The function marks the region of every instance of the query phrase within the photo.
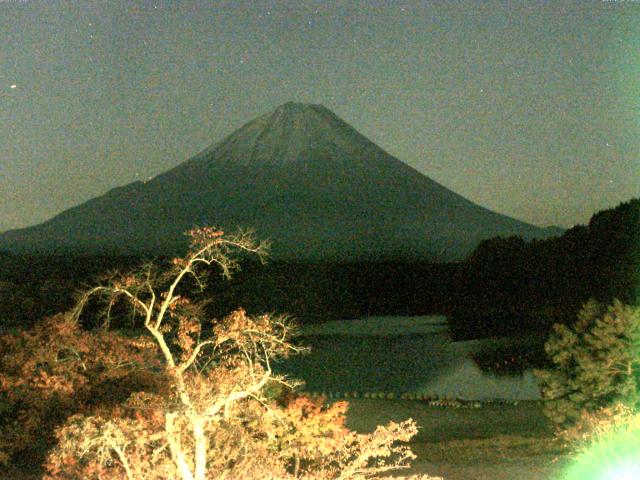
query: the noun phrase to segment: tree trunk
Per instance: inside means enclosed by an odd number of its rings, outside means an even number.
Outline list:
[[[191,419],[195,444],[195,471],[194,480],[205,480],[207,470],[206,459],[208,447],[207,440],[204,431],[204,425],[205,419],[199,416],[193,416]]]
[[[174,429],[173,424],[176,414],[174,413],[165,413],[165,429],[167,436],[167,440],[169,444],[170,452],[174,463],[182,479],[183,480],[194,480],[194,477],[187,463],[182,450],[179,439],[176,435]]]

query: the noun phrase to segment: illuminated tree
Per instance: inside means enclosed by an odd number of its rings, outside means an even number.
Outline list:
[[[611,406],[618,401],[635,408],[640,401],[640,308],[626,305],[617,300],[607,308],[592,300],[585,304],[579,313],[577,321],[571,326],[556,324],[550,337],[545,346],[545,350],[555,365],[553,369],[536,371],[544,403],[544,413],[560,430],[572,427],[584,413],[593,414],[603,408]]]
[[[57,447],[50,453],[47,464],[47,479],[167,479],[198,480],[224,478],[253,478],[362,479],[404,466],[413,456],[409,449],[396,444],[397,440],[406,441],[417,432],[412,421],[380,427],[371,435],[357,434],[344,429],[344,404],[326,406],[292,394],[297,384],[273,372],[273,360],[303,351],[288,341],[296,329],[286,317],[265,315],[253,317],[240,309],[219,322],[207,319],[202,305],[193,303],[187,298],[184,287],[188,279],[203,287],[209,267],[217,266],[227,278],[237,266],[233,251],[243,251],[263,256],[266,247],[245,234],[229,237],[211,228],[191,230],[192,246],[185,257],[174,259],[169,268],[163,271],[150,264],[131,274],[115,274],[83,295],[74,314],[77,318],[91,296],[102,295],[110,308],[117,300],[124,300],[142,317],[144,328],[154,341],[168,382],[165,390],[135,393],[120,405],[109,406],[91,415],[81,414],[73,416],[57,431]],[[290,395],[273,398],[278,386]]]
[[[154,343],[143,337],[121,335],[114,331],[104,330],[88,333],[68,314],[59,314],[39,322],[31,329],[0,336],[0,440],[0,464],[9,462],[16,456],[37,458],[42,455],[40,451],[50,446],[54,440],[54,430],[70,415],[80,412],[88,413],[108,405],[116,405],[126,400],[133,392],[144,390],[152,392],[161,390],[164,382],[161,367]]]

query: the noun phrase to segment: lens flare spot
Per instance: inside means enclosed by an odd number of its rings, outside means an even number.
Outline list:
[[[562,480],[635,480],[640,479],[640,429],[638,423],[638,414],[630,423],[614,429],[596,440],[577,457],[566,473]]]
[[[640,479],[640,465],[636,464],[629,465],[624,465],[617,467],[613,468],[607,472],[603,480],[635,480]]]

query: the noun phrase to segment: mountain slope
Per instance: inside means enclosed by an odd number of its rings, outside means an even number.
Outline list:
[[[526,238],[550,236],[547,231],[477,206],[391,156],[321,105],[287,103],[245,125],[234,133],[185,162],[145,183],[138,182],[118,188],[62,213],[42,224],[0,234],[0,248],[12,251],[66,251],[135,253],[139,252],[170,253],[184,246],[184,231],[195,225],[213,225],[232,230],[238,226],[254,228],[258,237],[272,239],[272,257],[284,259],[330,259],[337,260],[392,257],[449,260],[465,256],[483,239],[499,235],[520,235]]]

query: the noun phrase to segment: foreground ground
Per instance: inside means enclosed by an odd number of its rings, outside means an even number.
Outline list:
[[[363,432],[371,432],[377,424],[413,418],[419,426],[419,432],[410,447],[417,456],[410,470],[399,472],[405,475],[409,472],[440,476],[447,480],[559,480],[567,459],[562,457],[553,441],[551,428],[542,414],[540,406],[537,402],[521,402],[517,405],[497,405],[485,406],[479,409],[462,409],[435,407],[416,401],[370,399],[350,400],[351,406],[347,416],[347,425],[351,428]]]
[[[373,431],[377,425],[413,418],[419,426],[419,432],[410,446],[417,457],[410,470],[398,471],[399,476],[411,473],[424,473],[434,476],[440,476],[447,480],[560,480],[566,460],[560,456],[557,447],[553,442],[552,432],[537,402],[521,402],[517,405],[491,405],[480,408],[455,408],[430,406],[420,401],[369,399],[351,399],[347,419],[347,427],[364,433]],[[33,480],[39,477],[27,460],[21,468],[11,468],[0,472],[0,479]]]

